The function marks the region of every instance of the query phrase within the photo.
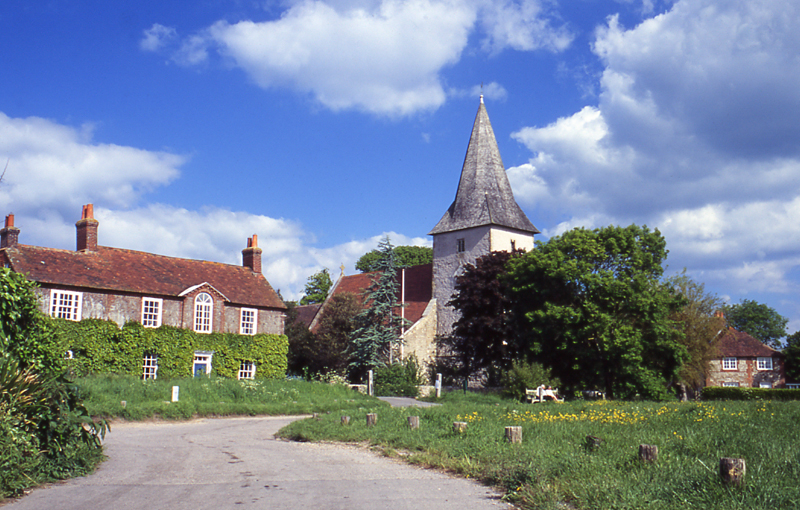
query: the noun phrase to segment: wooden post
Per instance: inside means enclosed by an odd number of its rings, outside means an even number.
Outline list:
[[[585,437],[584,447],[589,451],[594,451],[598,449],[604,441],[603,439],[595,436],[589,435]]]
[[[720,475],[724,483],[730,485],[735,485],[739,486],[744,484],[746,471],[746,464],[744,459],[738,458],[720,458]]]
[[[374,387],[373,382],[374,380],[373,375],[373,370],[369,370],[368,373],[368,377],[367,394],[370,396],[374,396]]]
[[[377,414],[373,413],[368,413],[366,416],[366,422],[367,426],[372,426],[376,425],[377,421]]]
[[[318,413],[313,413],[312,415],[312,419],[318,420],[319,418],[319,417]]]
[[[518,426],[509,426],[505,428],[505,438],[511,443],[522,443],[522,427]]]
[[[344,425],[349,425],[350,421],[350,416],[342,416],[341,419],[341,424]]]
[[[639,457],[642,462],[650,462],[648,463],[656,462],[658,457],[658,447],[655,445],[640,444],[639,449]]]
[[[467,427],[467,423],[465,422],[453,422],[453,431],[457,433],[461,433],[466,431]]]
[[[123,400],[120,402],[122,407],[125,408],[126,408],[127,402],[128,401]]]
[[[420,420],[420,416],[409,416],[408,419],[408,423],[410,428],[413,429],[419,429]]]

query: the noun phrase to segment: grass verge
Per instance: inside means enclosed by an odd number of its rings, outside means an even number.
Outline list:
[[[167,419],[188,419],[194,417],[247,415],[292,415],[329,412],[335,410],[386,407],[385,403],[357,392],[344,385],[336,385],[298,380],[282,380],[261,379],[240,381],[219,377],[164,380],[142,380],[133,376],[106,375],[80,379],[76,381],[81,390],[85,405],[92,416],[141,420],[156,417]],[[177,402],[171,402],[172,386],[179,386],[179,398]]]
[[[411,463],[442,468],[504,488],[508,500],[528,509],[661,509],[688,508],[709,509],[800,508],[800,453],[797,426],[800,421],[800,402],[631,403],[600,401],[592,403],[542,404],[532,405],[493,401],[488,397],[446,397],[444,406],[429,408],[388,408],[332,413],[315,420],[296,421],[281,431],[282,436],[297,440],[330,440],[368,443],[382,447],[389,455],[400,451]],[[747,464],[746,482],[742,488],[724,486],[718,475],[720,457],[743,457]],[[652,465],[638,461],[639,444],[657,445],[660,458]],[[510,444],[503,439],[505,426],[522,426],[523,444]],[[366,427],[365,412],[378,412],[377,426]],[[421,428],[411,431],[406,417],[420,416]],[[454,433],[452,422],[468,422],[466,432]],[[603,440],[595,449],[587,440],[588,435]],[[341,425],[340,415],[351,414],[350,426]]]

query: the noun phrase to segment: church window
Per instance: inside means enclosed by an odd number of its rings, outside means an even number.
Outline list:
[[[463,238],[459,238],[461,239],[457,239],[457,253],[461,253],[465,252],[465,239]]]

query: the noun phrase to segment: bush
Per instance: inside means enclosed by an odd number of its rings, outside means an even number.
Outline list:
[[[515,360],[512,364],[511,368],[501,376],[501,381],[503,388],[502,394],[507,398],[524,399],[526,395],[526,389],[534,389],[542,385],[557,387],[560,385],[560,380],[552,376],[551,370],[538,363],[532,363],[522,360]]]
[[[738,400],[742,401],[753,400],[774,400],[781,401],[800,400],[800,390],[794,389],[780,389],[729,387],[707,387],[702,390],[702,400]]]
[[[397,396],[418,397],[418,387],[422,382],[420,374],[419,366],[415,358],[412,356],[405,360],[387,366],[381,367],[376,370],[374,375],[375,391],[376,395],[385,396]]]

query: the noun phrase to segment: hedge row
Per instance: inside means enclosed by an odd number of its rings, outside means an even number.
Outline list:
[[[68,368],[77,376],[107,373],[127,374],[141,376],[143,355],[148,354],[158,355],[158,377],[191,377],[195,351],[214,351],[212,366],[215,374],[236,379],[242,361],[250,361],[256,364],[256,378],[277,378],[286,377],[288,343],[286,335],[267,334],[245,335],[222,333],[200,334],[189,330],[168,326],[156,328],[144,328],[139,322],[130,322],[121,328],[112,321],[89,319],[76,322],[52,318],[52,324],[61,352],[71,351],[73,358],[65,361]]]
[[[800,400],[800,390],[796,389],[769,389],[755,388],[733,387],[707,387],[702,390],[702,400],[781,400],[785,401],[792,400]]]

